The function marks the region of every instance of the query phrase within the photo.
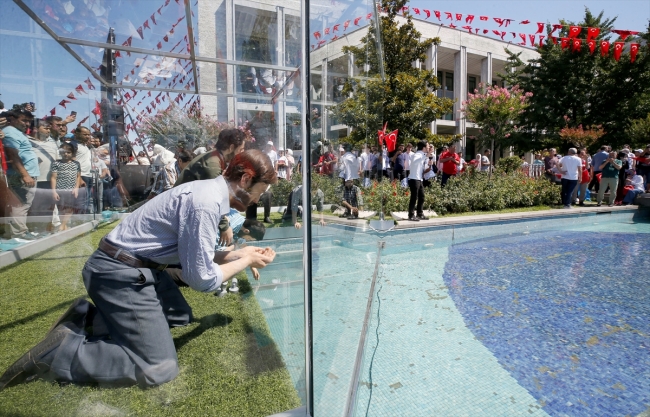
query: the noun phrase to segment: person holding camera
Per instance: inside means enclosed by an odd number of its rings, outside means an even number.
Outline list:
[[[617,153],[613,151],[609,153],[608,158],[597,167],[601,172],[600,189],[599,187],[597,198],[597,206],[601,206],[604,194],[608,188],[610,192],[609,197],[608,206],[613,207],[618,183],[619,173],[622,166],[622,160],[616,159]]]

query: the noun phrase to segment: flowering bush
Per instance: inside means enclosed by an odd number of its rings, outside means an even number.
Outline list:
[[[240,126],[236,126],[233,121],[229,122],[220,122],[209,116],[203,115],[198,111],[181,109],[175,104],[153,116],[143,118],[142,122],[143,126],[138,133],[145,136],[142,141],[150,150],[154,144],[159,144],[168,149],[183,141],[189,149],[200,146],[205,146],[209,140],[216,141],[220,132],[225,129],[235,127],[244,132],[247,141],[254,142],[255,140],[250,130],[248,121],[244,122]]]
[[[503,144],[502,142],[513,134],[520,131],[519,122],[521,116],[528,105],[532,93],[522,91],[517,85],[509,88],[479,84],[479,88],[468,94],[468,99],[462,102],[461,112],[468,121],[475,123],[479,126],[480,132],[476,138],[480,147],[488,146],[493,142],[498,146]]]
[[[364,209],[378,212],[383,209],[383,211],[387,216],[390,212],[407,211],[410,198],[410,192],[408,188],[403,188],[397,180],[391,181],[386,180],[381,182],[373,181],[370,187],[364,189]]]
[[[562,139],[570,145],[574,146],[577,148],[588,147],[596,143],[605,133],[601,125],[584,129],[581,123],[576,127],[569,127],[570,118],[565,115],[564,119],[566,123],[566,127],[560,130],[559,135]]]

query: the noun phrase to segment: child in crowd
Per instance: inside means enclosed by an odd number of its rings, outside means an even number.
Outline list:
[[[215,251],[227,251],[239,249],[245,247],[247,241],[262,240],[265,234],[265,228],[264,224],[256,220],[246,219],[236,210],[231,208],[230,212],[226,216],[228,217],[229,223],[235,237],[235,238],[230,246],[226,246],[219,243],[220,234],[217,238],[217,242],[215,247]],[[257,268],[251,267],[251,272],[255,280],[259,280],[260,276]]]
[[[61,219],[61,224],[59,230],[66,230],[68,222],[76,206],[76,201],[81,181],[81,172],[80,163],[73,159],[76,157],[77,147],[75,143],[64,143],[59,147],[60,159],[52,163],[51,168],[51,186],[54,200],[60,214],[62,214]]]

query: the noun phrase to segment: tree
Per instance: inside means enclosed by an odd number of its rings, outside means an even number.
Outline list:
[[[644,148],[650,143],[650,112],[645,118],[632,120],[626,132],[630,143],[633,147]]]
[[[182,109],[173,103],[168,108],[152,117],[143,118],[143,128],[138,132],[147,138],[142,142],[149,148],[153,148],[153,144],[159,144],[168,149],[174,147],[180,143],[190,149],[200,146],[205,146],[208,140],[216,141],[220,132],[227,128],[238,128],[244,132],[247,141],[255,141],[247,121],[243,126],[236,126],[231,123],[220,122],[206,115],[202,115],[200,111]]]
[[[586,128],[602,127],[606,133],[600,141],[615,146],[627,142],[625,132],[632,119],[645,117],[650,110],[650,59],[648,53],[639,53],[635,63],[631,62],[629,54],[623,54],[619,61],[614,60],[611,53],[602,57],[599,47],[592,55],[585,41],[586,31],[582,31],[582,46],[577,52],[569,48],[563,49],[551,41],[549,36],[568,37],[567,26],[558,33],[552,33],[550,24],[547,29],[549,37],[547,43],[537,49],[541,57],[524,64],[517,55],[506,50],[509,55],[509,63],[504,77],[509,84],[518,85],[523,89],[534,93],[524,114],[523,126],[527,140],[519,143],[526,150],[562,145],[560,131],[565,128],[577,128],[580,124]],[[600,34],[594,39],[598,41],[611,38],[611,30],[616,19],[605,19],[602,12],[596,17],[586,8],[584,21],[577,23],[561,21],[563,25],[600,28]],[[648,40],[647,32],[640,37]],[[627,42],[639,41],[628,37]]]
[[[495,147],[504,148],[511,145],[510,137],[520,131],[521,118],[533,93],[523,91],[517,86],[506,88],[480,84],[478,93],[468,93],[468,99],[462,103],[463,107],[461,111],[467,120],[478,125],[480,134],[476,137],[478,148],[489,148],[493,151]]]
[[[417,68],[413,64],[418,61],[423,63],[426,59],[426,52],[432,45],[441,43],[439,38],[420,41],[421,34],[415,29],[410,13],[405,14],[406,21],[400,24],[397,19],[408,0],[383,0],[381,4],[382,14],[379,24],[383,56],[380,56],[376,34],[376,22],[372,21],[367,35],[363,38],[361,46],[347,46],[342,49],[346,54],[353,54],[356,67],[368,69],[363,77],[357,77],[347,82],[342,93],[353,96],[343,101],[332,109],[335,116],[353,129],[348,141],[358,143],[376,140],[377,131],[387,122],[390,130],[399,129],[399,142],[435,139],[430,131],[430,123],[442,115],[451,111],[453,103],[450,99],[436,97],[433,92],[440,87],[433,71]]]
[[[584,147],[588,148],[596,145],[599,140],[606,133],[602,130],[602,126],[598,126],[591,128],[584,129],[582,125],[578,125],[578,127],[569,127],[568,124],[569,120],[568,116],[564,116],[567,123],[566,127],[560,130],[559,135],[564,142],[568,145],[579,149]]]

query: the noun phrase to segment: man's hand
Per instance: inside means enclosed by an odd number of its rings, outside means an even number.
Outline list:
[[[71,114],[63,120],[64,125],[65,124],[69,124],[72,123],[76,120],[76,116],[75,114]]]
[[[354,216],[358,216],[359,212],[359,210],[360,209],[352,207],[351,212]]]
[[[257,250],[251,251],[248,255],[250,263],[249,265],[254,268],[263,268],[273,261],[276,254],[274,250],[269,247],[265,248],[253,248]]]
[[[219,245],[224,246],[228,246],[231,244],[233,237],[233,232],[231,227],[228,227],[228,229],[222,233],[220,235],[219,241]]]
[[[60,199],[60,197],[56,191],[53,191],[53,200],[55,201],[59,201]]]
[[[301,228],[301,223],[297,222],[294,225],[295,229],[300,230]]]
[[[77,198],[78,196],[78,188],[74,188],[72,193],[74,198]]]
[[[28,176],[23,176],[23,178],[22,179],[25,186],[30,188],[35,186],[35,181],[32,177],[27,175]]]

